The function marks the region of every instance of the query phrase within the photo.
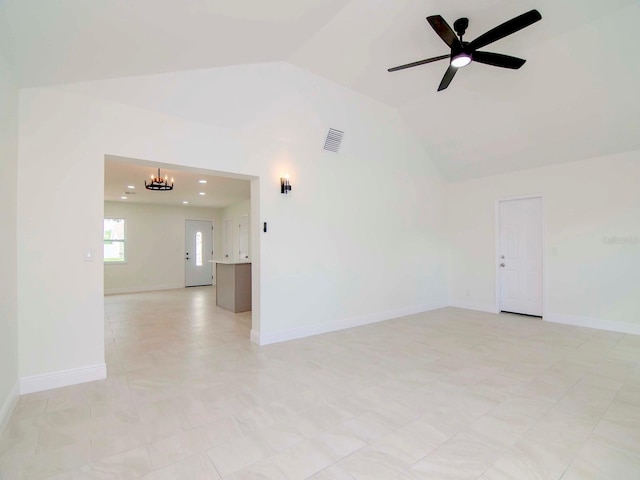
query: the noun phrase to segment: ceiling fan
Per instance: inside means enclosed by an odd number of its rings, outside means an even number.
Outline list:
[[[518,69],[524,64],[526,60],[507,55],[481,51],[479,49],[516,32],[540,20],[542,16],[537,10],[533,9],[507,21],[492,29],[470,42],[463,41],[463,37],[469,24],[469,18],[460,18],[454,22],[455,33],[443,18],[439,15],[426,17],[429,23],[435,31],[450,48],[451,53],[391,68],[387,71],[392,72],[450,58],[450,64],[439,86],[438,91],[446,89],[454,77],[458,69],[467,65],[473,61],[503,68]]]

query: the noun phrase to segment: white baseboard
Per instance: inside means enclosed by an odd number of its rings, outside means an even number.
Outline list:
[[[591,318],[565,314],[547,313],[543,318],[544,321],[596,329],[622,333],[640,335],[640,324],[635,324],[623,322]]]
[[[17,381],[5,399],[0,409],[0,437],[5,429],[9,419],[13,412],[17,403],[19,396],[19,385]]]
[[[185,284],[175,284],[171,285],[153,285],[147,286],[129,287],[117,288],[105,289],[104,292],[105,295],[111,295],[133,293],[138,293],[154,291],[167,290],[180,289],[185,288]]]
[[[265,345],[317,335],[370,324],[434,310],[447,306],[443,304],[441,305],[422,305],[414,306],[378,313],[342,320],[283,330],[268,332],[257,332],[252,330],[250,336],[251,341],[260,345]]]
[[[26,377],[19,379],[19,390],[20,394],[26,394],[88,382],[105,379],[107,375],[106,363],[96,365],[60,371]]]
[[[455,302],[450,306],[457,308],[484,312],[491,313],[499,313],[498,308],[493,304],[487,304],[468,302]]]

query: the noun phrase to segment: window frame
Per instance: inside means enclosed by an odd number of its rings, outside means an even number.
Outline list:
[[[106,217],[105,215],[104,220],[121,220],[124,222],[123,229],[123,239],[110,239],[108,240],[104,238],[105,229],[103,220],[103,261],[104,265],[122,265],[127,264],[128,259],[127,244],[127,220],[125,217],[113,216]],[[123,246],[124,258],[123,260],[107,260],[104,254],[104,248],[107,241],[114,242],[122,243]]]

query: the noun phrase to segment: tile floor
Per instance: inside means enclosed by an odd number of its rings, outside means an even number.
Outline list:
[[[22,396],[0,442],[0,479],[27,479],[303,479],[328,480],[513,479],[640,479],[640,337],[553,324],[525,317],[481,313],[451,308],[262,348],[249,342],[250,314],[232,314],[216,307],[212,287],[106,297],[106,351],[109,376],[107,380]]]

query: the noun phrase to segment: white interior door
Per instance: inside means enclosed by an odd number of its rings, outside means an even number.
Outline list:
[[[500,311],[538,316],[542,316],[542,240],[542,198],[528,198],[527,199],[511,200],[499,202],[499,256],[498,260],[500,267]]]
[[[242,215],[238,217],[239,221],[238,229],[239,250],[238,262],[249,262],[249,222],[248,215]]]
[[[224,259],[230,261],[234,258],[233,255],[233,226],[232,228],[233,220],[230,218],[224,220],[223,232],[224,236],[224,243],[223,247],[224,255]]]
[[[185,287],[209,285],[213,285],[213,225],[211,221],[191,220],[186,220],[185,231],[185,259],[186,263],[185,272]]]

